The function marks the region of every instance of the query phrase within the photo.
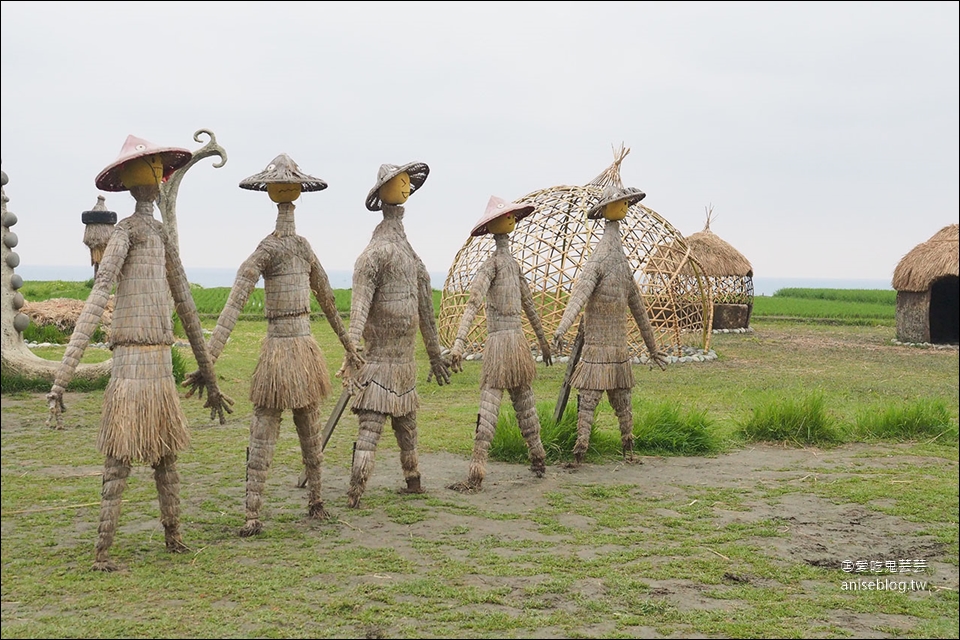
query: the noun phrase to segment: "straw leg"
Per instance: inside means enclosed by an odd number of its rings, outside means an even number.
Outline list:
[[[110,456],[105,459],[102,481],[100,518],[98,530],[98,538],[95,549],[95,560],[93,570],[109,572],[119,570],[119,566],[109,559],[108,551],[113,542],[119,518],[122,494],[126,486],[128,477],[131,469],[129,462]]]
[[[387,414],[369,411],[361,411],[357,413],[359,421],[359,430],[357,440],[354,446],[354,455],[352,465],[350,485],[348,492],[348,507],[357,509],[361,497],[365,490],[366,485],[373,471],[377,445],[382,433]]]
[[[473,451],[467,480],[452,484],[448,488],[458,491],[468,493],[479,491],[485,476],[485,468],[489,451],[495,432],[503,390],[494,388],[481,388],[480,403],[475,434]]]
[[[601,390],[585,389],[578,392],[578,414],[577,437],[573,452],[576,466],[580,465],[589,446],[591,431],[595,415],[595,411],[603,392]]]
[[[528,447],[529,456],[531,463],[531,469],[537,477],[543,477],[545,473],[545,451],[540,437],[541,427],[535,404],[534,394],[530,386],[511,388],[509,392],[514,407],[521,433]]]
[[[262,524],[259,518],[259,512],[262,505],[262,498],[268,471],[272,461],[279,432],[281,410],[267,407],[255,407],[251,425],[246,474],[246,493],[245,512],[246,522],[239,532],[240,537],[246,537],[258,534],[262,531]]]
[[[293,416],[300,442],[308,489],[308,513],[310,518],[325,520],[333,517],[325,510],[322,496],[322,465],[323,461],[322,440],[322,433],[319,427],[320,417],[319,405],[293,410]]]
[[[176,464],[177,456],[174,452],[162,457],[153,467],[161,515],[161,522],[164,528],[166,549],[175,553],[182,553],[189,550],[182,539],[180,531],[180,479]]]
[[[622,452],[625,460],[634,461],[633,450],[634,441],[633,428],[633,417],[631,397],[631,389],[627,388],[621,389],[611,389],[607,391],[610,403],[616,414],[618,419],[621,434]]]
[[[423,493],[424,490],[421,485],[421,475],[419,469],[417,447],[417,428],[416,411],[400,416],[392,417],[391,423],[400,451],[400,460],[406,487],[400,491],[406,493]]]

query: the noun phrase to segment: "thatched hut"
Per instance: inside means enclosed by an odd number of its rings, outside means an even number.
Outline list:
[[[82,212],[81,219],[85,227],[83,242],[90,249],[91,263],[94,269],[94,277],[96,277],[103,255],[117,220],[117,213],[107,210],[104,196],[99,194],[97,202],[93,209]]]
[[[753,271],[751,263],[736,249],[709,229],[714,212],[710,206],[707,211],[706,223],[703,230],[686,237],[686,242],[710,283],[713,303],[713,314],[712,329],[717,330],[748,329],[752,311],[754,294]]]
[[[897,292],[896,327],[897,339],[902,342],[946,344],[956,344],[960,335],[960,279],[960,252],[958,248],[958,224],[952,224],[944,227],[925,242],[919,244],[902,258],[894,271],[892,286]]]
[[[513,254],[528,282],[545,332],[550,336],[560,323],[573,284],[594,247],[602,236],[604,220],[587,219],[586,212],[600,201],[605,185],[613,184],[621,188],[620,164],[630,150],[622,147],[615,153],[614,163],[590,182],[581,186],[555,186],[530,193],[514,202],[535,206],[534,213],[518,222],[511,236]],[[686,346],[709,350],[712,305],[710,299],[709,284],[681,234],[659,214],[639,203],[634,203],[621,223],[622,242],[661,349],[678,352]],[[451,347],[469,297],[469,288],[480,267],[495,248],[493,236],[469,236],[457,254],[445,280],[438,318],[440,344]],[[482,354],[487,332],[484,312],[481,308],[467,338],[464,355]],[[629,342],[632,355],[639,358],[647,356],[647,348],[634,321],[631,317],[626,325],[631,327]],[[524,329],[530,345],[537,345],[537,338],[525,318]]]

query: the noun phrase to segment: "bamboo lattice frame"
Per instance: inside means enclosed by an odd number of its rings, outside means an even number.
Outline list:
[[[603,232],[604,220],[587,220],[586,212],[600,201],[604,186],[610,183],[622,188],[619,165],[630,150],[620,147],[611,166],[589,183],[582,186],[557,186],[530,193],[515,202],[535,205],[534,213],[520,221],[511,236],[513,254],[528,281],[546,334],[550,336],[559,324],[573,284]],[[709,282],[679,232],[658,213],[638,203],[631,206],[621,224],[623,245],[648,312],[660,349],[679,351],[684,345],[709,349],[713,308]],[[446,347],[452,346],[463,313],[469,298],[469,287],[480,268],[495,246],[493,235],[469,236],[450,267],[442,292],[438,323],[439,341]],[[485,312],[481,307],[466,340],[465,354],[482,354],[486,333]],[[628,320],[630,350],[635,357],[647,356],[647,350],[632,315]],[[523,318],[524,331],[531,346],[538,342],[528,320]]]

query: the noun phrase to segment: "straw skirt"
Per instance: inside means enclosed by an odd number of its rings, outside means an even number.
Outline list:
[[[97,444],[99,451],[106,456],[154,464],[163,456],[185,450],[189,443],[189,434],[173,374],[170,345],[128,345],[113,347],[112,375],[104,395],[101,424]]]
[[[255,406],[279,409],[291,409],[315,406],[331,394],[332,387],[326,361],[318,344],[311,334],[287,337],[266,337],[263,341],[259,358],[251,382],[250,400]]]
[[[535,362],[525,335],[522,330],[506,330],[489,332],[485,346],[480,384],[481,388],[508,389],[530,385],[535,377]]]

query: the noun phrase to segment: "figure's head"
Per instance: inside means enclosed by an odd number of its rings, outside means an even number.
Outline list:
[[[410,182],[410,176],[405,172],[400,172],[379,188],[379,196],[383,203],[395,205],[402,204],[407,200],[411,193]]]
[[[295,162],[286,154],[280,154],[261,172],[245,179],[239,183],[240,188],[267,192],[271,200],[276,203],[288,203],[297,200],[302,192],[319,191],[327,188],[327,183],[321,179],[303,173]]]
[[[119,175],[121,184],[128,190],[134,187],[145,186],[159,186],[163,180],[164,169],[162,158],[158,153],[128,161],[119,167]]]
[[[516,223],[533,213],[535,209],[534,205],[518,203],[512,203],[496,196],[490,196],[485,212],[471,232],[471,236],[480,236],[488,234],[501,234],[510,233],[515,230]]]
[[[368,210],[374,211],[381,210],[383,204],[397,205],[402,204],[416,191],[420,188],[425,181],[429,173],[429,168],[425,163],[417,162],[412,162],[401,166],[389,164],[381,165],[375,185],[370,191],[366,199],[366,206]]]
[[[189,150],[175,147],[161,147],[140,138],[130,135],[126,140],[117,158],[96,177],[95,184],[100,190],[117,192],[129,190],[134,187],[157,186],[168,179],[178,169],[186,165],[192,159],[192,154]]]
[[[587,219],[596,219],[619,220],[624,218],[627,214],[630,206],[640,201],[645,197],[645,193],[638,189],[630,187],[619,188],[609,183],[604,189],[600,199],[587,213]]]

